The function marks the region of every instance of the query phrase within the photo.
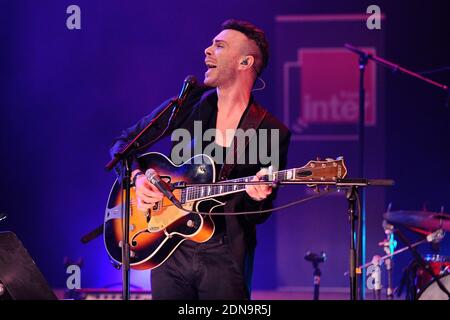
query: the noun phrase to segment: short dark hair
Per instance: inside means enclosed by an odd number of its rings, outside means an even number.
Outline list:
[[[230,19],[225,21],[222,25],[222,30],[229,29],[238,31],[246,35],[250,39],[254,41],[258,47],[260,51],[262,61],[260,65],[256,65],[255,69],[258,75],[258,77],[267,65],[269,58],[269,45],[264,32],[249,22],[245,21]]]

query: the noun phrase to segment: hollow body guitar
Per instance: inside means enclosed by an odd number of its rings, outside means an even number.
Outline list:
[[[138,157],[139,166],[144,170],[152,167],[167,183],[172,184],[179,182],[190,184],[202,183],[212,185],[206,186],[192,186],[182,189],[175,189],[173,193],[185,209],[192,212],[187,212],[174,206],[170,200],[165,197],[151,209],[146,212],[137,209],[137,200],[134,188],[131,188],[130,227],[130,267],[138,270],[153,269],[164,263],[182,242],[186,240],[194,241],[199,243],[208,241],[214,233],[215,226],[211,216],[195,213],[195,211],[202,212],[208,207],[208,212],[213,212],[217,208],[224,205],[217,197],[239,192],[245,191],[245,184],[232,184],[251,181],[253,176],[224,181],[230,185],[214,185],[216,175],[214,162],[212,158],[203,154],[197,155],[180,165],[176,165],[162,153],[151,152]],[[106,206],[104,221],[104,239],[105,247],[112,263],[116,266],[120,266],[122,258],[123,221],[122,214],[125,196],[121,183],[116,179],[111,189]],[[275,180],[280,181],[334,181],[338,178],[344,178],[347,172],[342,159],[334,160],[330,159],[325,161],[311,161],[303,167],[274,172],[261,179],[267,181]]]

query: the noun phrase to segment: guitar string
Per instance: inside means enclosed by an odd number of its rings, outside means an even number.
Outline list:
[[[224,185],[216,184],[218,185],[204,186],[198,186],[187,187],[186,189],[173,191],[173,193],[178,199],[183,198],[185,204],[187,202],[195,201],[202,198],[216,196],[224,193],[226,194],[230,193],[234,191],[243,191],[246,187],[243,185]],[[285,170],[281,170],[271,174],[266,174],[261,176],[262,180],[260,181],[266,182],[270,182],[263,179],[272,176],[280,176],[285,177],[288,172],[294,169],[287,169]],[[249,176],[245,177],[228,180],[222,182],[228,183],[237,182],[245,182],[254,181],[249,179],[256,176]],[[232,189],[228,191],[220,191],[217,193],[215,193],[217,188]],[[164,204],[164,201],[161,207],[167,207],[173,205],[172,203],[168,203]],[[199,196],[209,189],[210,188],[205,196]],[[137,201],[132,200],[131,203],[133,205],[137,204]],[[194,196],[194,198],[190,199],[189,195]],[[211,190],[214,194],[209,194]],[[304,171],[308,171],[306,168]]]
[[[291,202],[285,205],[270,209],[255,211],[233,212],[222,212],[218,213],[210,212],[204,212],[188,210],[184,208],[179,208],[182,210],[189,213],[193,213],[205,215],[234,215],[253,214],[257,214],[268,213],[274,211],[280,210],[311,200],[331,194],[331,193],[340,192],[340,188],[335,190],[329,190],[309,197],[303,198],[299,200]]]
[[[187,201],[195,201],[195,199],[203,198],[206,196],[197,196],[204,193],[207,188],[211,188],[209,191],[213,190],[213,194],[210,195],[209,192],[207,193],[206,197],[214,196],[223,193],[227,193],[235,191],[239,191],[243,190],[242,185],[224,185],[216,184],[218,185],[204,186],[196,186],[188,187],[182,191],[180,196],[187,198]],[[280,175],[284,181],[288,172],[294,169],[289,169],[285,170],[281,170],[271,174],[267,174],[260,177],[264,179],[271,175],[280,177]],[[221,181],[226,183],[239,182],[237,183],[244,182],[254,181],[249,179],[256,176],[249,176],[247,177],[240,178],[229,180]],[[215,193],[218,187],[222,188],[222,187],[231,189],[228,191],[220,191],[217,193]],[[299,172],[305,172],[310,170],[305,169]],[[193,199],[189,199],[190,195],[195,197]],[[265,180],[260,180],[264,182],[270,182]],[[240,186],[242,189],[237,190]]]
[[[329,190],[309,197],[303,198],[299,200],[288,203],[288,204],[277,207],[270,209],[255,211],[233,212],[222,212],[218,213],[210,212],[205,212],[190,210],[183,208],[178,208],[188,213],[192,213],[206,215],[236,215],[253,214],[257,214],[268,213],[274,211],[285,209],[292,206],[311,200],[337,192],[340,192],[340,189],[336,189],[334,190]],[[169,206],[171,205],[167,205],[165,206]]]

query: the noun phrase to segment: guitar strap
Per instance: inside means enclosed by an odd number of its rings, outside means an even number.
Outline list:
[[[249,143],[256,135],[256,131],[264,119],[267,113],[267,111],[261,107],[255,102],[253,102],[248,109],[248,112],[244,113],[243,118],[238,128],[243,130],[245,132],[249,129],[256,129],[251,131],[251,135],[245,139],[245,144],[244,148],[240,149],[240,154],[238,154],[238,146],[236,136],[233,139],[231,146],[228,151],[226,155],[225,162],[222,167],[219,176],[219,180],[226,180],[229,176],[236,165],[238,159],[245,154],[245,150],[246,150]]]

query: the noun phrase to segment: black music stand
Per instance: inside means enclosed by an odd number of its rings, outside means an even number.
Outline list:
[[[57,298],[28,252],[25,248],[22,243],[13,232],[0,232],[0,300],[56,300]]]

